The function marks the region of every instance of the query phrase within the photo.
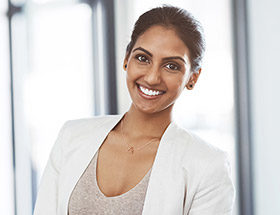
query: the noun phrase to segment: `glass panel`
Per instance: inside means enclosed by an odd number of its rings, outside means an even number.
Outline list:
[[[14,182],[13,165],[12,138],[11,103],[10,78],[9,55],[9,39],[8,24],[8,20],[4,12],[6,12],[4,6],[0,4],[0,41],[0,84],[1,88],[0,93],[0,203],[0,214],[5,214],[14,215]]]
[[[62,4],[60,5],[70,4],[74,3],[81,2],[80,0],[27,0],[29,1],[36,4],[40,5],[44,5],[44,3],[47,7],[48,6],[51,4]]]
[[[2,17],[1,19],[3,19],[5,16],[5,14],[8,9],[8,1],[1,1],[0,6],[0,13]]]
[[[11,3],[16,6],[21,6],[25,4],[28,0],[10,0]],[[8,2],[7,0],[6,2]]]
[[[27,122],[25,114],[23,97],[24,89],[23,91],[25,77],[28,72],[27,56],[26,52],[27,50],[27,46],[26,19],[25,15],[21,13],[18,13],[13,16],[11,25],[12,27],[12,43],[13,51],[12,49],[13,71],[13,92],[14,114],[14,127],[15,149],[15,158],[16,194],[16,200],[17,214],[21,215],[30,214],[32,213],[32,179],[30,155],[30,143],[29,132],[27,128]]]
[[[85,4],[68,6],[44,10],[44,8],[34,11],[30,25],[30,40],[31,72],[26,75],[24,90],[24,98],[27,118],[32,137],[32,157],[38,171],[38,178],[40,177],[50,151],[50,148],[53,144],[59,129],[63,122],[68,119],[92,115],[93,111],[92,61],[91,24],[91,9]]]
[[[204,28],[206,37],[206,51],[201,74],[193,91],[185,90],[174,107],[174,120],[183,127],[195,133],[203,139],[212,144],[228,152],[231,161],[233,178],[236,186],[237,184],[237,173],[235,143],[236,139],[235,134],[234,98],[233,61],[231,42],[231,1],[218,0],[210,1],[199,0],[173,1],[162,1],[158,0],[154,1],[147,0],[137,1],[126,1],[127,5],[123,8],[124,2],[119,0],[116,4],[117,24],[117,47],[119,88],[120,107],[119,108],[122,112],[127,110],[130,103],[128,92],[122,87],[125,82],[125,74],[122,70],[122,64],[125,53],[125,48],[128,43],[133,25],[137,18],[144,12],[156,6],[164,4],[169,4],[187,9],[201,22]],[[238,201],[236,198],[235,210],[234,214],[238,214]]]
[[[13,18],[13,53],[15,105],[15,126],[16,148],[17,194],[17,208],[18,214],[31,214],[31,201],[34,205],[37,190],[37,186],[47,161],[51,149],[57,137],[59,129],[66,120],[84,117],[92,116],[94,112],[93,105],[93,81],[92,58],[92,47],[91,10],[86,4],[60,5],[33,5],[31,4],[26,7],[24,13],[17,15]]]

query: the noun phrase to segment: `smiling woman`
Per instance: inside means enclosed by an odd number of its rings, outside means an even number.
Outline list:
[[[151,10],[140,16],[135,25],[122,67],[126,73],[126,80],[132,103],[128,111],[122,115],[98,117],[68,121],[64,125],[54,146],[41,183],[35,209],[35,214],[118,214],[127,215],[142,214],[146,215],[155,214],[167,215],[174,214],[194,215],[203,214],[208,215],[231,214],[235,192],[230,175],[230,169],[226,153],[206,143],[194,134],[181,128],[172,121],[172,110],[176,100],[184,89],[192,90],[201,72],[201,61],[204,50],[204,43],[201,25],[185,10],[170,6],[163,6]]]
[[[165,112],[170,112],[173,106],[175,101],[179,96],[187,84],[187,82],[192,82],[196,81],[199,75],[200,69],[198,73],[191,73],[190,69],[189,50],[182,40],[178,37],[175,31],[171,28],[163,27],[159,25],[156,25],[151,27],[147,30],[138,38],[130,55],[127,55],[124,61],[124,69],[127,70],[127,84],[130,95],[133,101],[134,107],[141,111],[148,113]]]

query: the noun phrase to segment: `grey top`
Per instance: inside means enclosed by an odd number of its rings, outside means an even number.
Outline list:
[[[98,149],[93,158],[83,174],[76,185],[70,197],[68,209],[68,214],[71,215],[114,215],[138,215],[142,214],[143,207],[147,188],[148,183],[150,175],[151,168],[137,185],[127,192],[117,196],[109,197],[105,196],[101,191],[98,186],[96,176],[96,166],[98,154]]]

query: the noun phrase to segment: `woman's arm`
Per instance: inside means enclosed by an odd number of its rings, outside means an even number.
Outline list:
[[[62,162],[63,156],[63,142],[65,142],[66,132],[66,128],[69,121],[67,121],[61,128],[55,143],[51,151],[51,153],[43,174],[37,195],[37,198],[34,211],[34,215],[56,215],[57,213],[58,186],[58,180]]]
[[[228,161],[226,153],[222,152],[217,155],[208,165],[205,169],[205,171],[202,176],[201,181],[199,185],[190,208],[190,210],[185,212],[185,215],[232,215],[233,206],[235,195],[235,189],[231,177],[231,170],[230,165]]]

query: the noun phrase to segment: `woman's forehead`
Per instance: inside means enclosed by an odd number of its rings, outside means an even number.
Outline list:
[[[175,56],[188,57],[189,55],[189,50],[183,41],[179,37],[174,29],[160,26],[152,26],[141,35],[137,40],[132,50],[132,51],[137,48],[141,47],[148,51],[152,54],[156,56],[167,57],[171,56]]]

